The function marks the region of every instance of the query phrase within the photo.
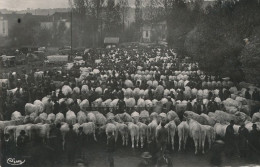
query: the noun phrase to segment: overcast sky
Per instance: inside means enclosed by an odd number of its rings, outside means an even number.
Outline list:
[[[44,9],[53,8],[68,8],[69,6],[69,0],[0,0],[0,9],[19,10],[23,10],[28,8],[35,9],[40,8]],[[136,0],[128,0],[129,6],[134,7],[135,1]],[[142,0],[143,3],[146,3],[150,1],[151,0]],[[209,1],[214,1],[212,0],[206,0]],[[115,0],[116,2],[120,0]],[[108,0],[104,0],[106,1]]]
[[[43,9],[54,8],[68,8],[69,6],[69,0],[0,0],[0,9],[18,10],[23,10],[28,8],[35,9],[39,8]],[[128,0],[130,6],[134,6],[135,2],[135,0]],[[149,0],[142,0],[145,1],[151,1]],[[115,0],[116,2],[119,0]],[[106,1],[108,0],[104,0]]]
[[[68,0],[0,0],[0,7],[1,9],[18,10],[23,10],[29,8],[35,9],[40,8],[44,9],[51,8],[65,8],[69,7],[68,2]]]

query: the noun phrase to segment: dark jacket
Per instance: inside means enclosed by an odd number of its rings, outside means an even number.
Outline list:
[[[60,152],[62,149],[62,145],[63,141],[62,136],[60,129],[59,129],[54,126],[54,127],[51,128],[49,136],[49,143],[50,147],[54,149],[55,151]]]
[[[166,128],[165,127],[161,127],[163,128],[159,129],[158,134],[158,139],[157,137],[158,142],[162,143],[163,142],[167,142],[168,136],[168,132]]]
[[[240,127],[239,130],[239,145],[238,145],[240,150],[246,150],[247,148],[247,144],[249,132],[248,131],[245,127],[243,128]]]
[[[260,147],[260,132],[256,130],[252,130],[249,134],[249,138],[248,138],[250,146],[256,148],[254,149],[258,149],[259,151]]]
[[[54,105],[53,113],[56,114],[60,112],[60,106],[58,102],[56,101],[55,100]]]
[[[245,95],[246,100],[247,99],[251,99],[251,95],[248,90],[247,92],[246,90]]]
[[[84,132],[81,132],[80,134],[80,131],[77,135],[77,140],[78,148],[81,148],[86,146],[87,138],[87,137]]]
[[[113,135],[112,136],[108,138],[107,151],[108,152],[114,152],[115,150],[115,139]]]
[[[234,130],[233,126],[229,125],[228,125],[226,129],[225,140],[226,143],[233,143],[235,138]]]
[[[66,148],[68,151],[72,151],[76,149],[77,137],[76,131],[75,133],[72,129],[65,135],[65,144]]]
[[[17,144],[18,148],[23,149],[29,141],[29,137],[26,135],[19,135],[17,139]]]

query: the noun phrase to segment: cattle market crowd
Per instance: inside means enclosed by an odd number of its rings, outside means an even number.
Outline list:
[[[207,154],[209,149],[213,154],[210,161],[213,166],[221,164],[221,155],[223,151],[228,158],[237,155],[254,163],[259,163],[260,143],[260,100],[259,87],[245,82],[233,82],[230,78],[217,75],[209,75],[200,70],[197,63],[186,57],[181,57],[169,48],[130,49],[122,48],[99,50],[92,49],[83,55],[83,60],[77,61],[63,69],[51,68],[41,71],[37,67],[6,73],[1,73],[0,108],[1,162],[3,167],[8,165],[8,158],[15,157],[28,160],[34,166],[40,166],[46,161],[50,161],[52,165],[61,163],[61,155],[65,153],[69,164],[84,163],[88,146],[92,142],[100,142],[102,135],[106,142],[109,166],[114,166],[113,154],[119,146],[143,149],[142,160],[139,166],[161,166],[165,163],[169,166],[175,164],[171,161],[170,150],[185,150],[188,138],[192,139],[195,154]]]

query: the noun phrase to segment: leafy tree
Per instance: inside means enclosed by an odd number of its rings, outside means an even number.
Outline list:
[[[127,13],[129,6],[128,0],[119,0],[120,12],[120,13],[122,17],[121,20],[122,18],[122,22],[123,32],[125,29],[125,22],[127,15]]]
[[[242,69],[245,75],[245,78],[248,82],[258,84],[260,83],[260,26],[257,26],[249,39],[249,43],[245,46],[241,54],[240,61],[241,59],[242,65]]]
[[[73,29],[72,27],[73,33],[73,40],[76,46],[91,46],[95,47],[99,45],[101,42],[102,19],[101,20],[102,6],[104,0],[70,0],[70,5],[72,9],[73,7]]]
[[[186,36],[188,33],[193,27],[192,21],[190,18],[191,13],[190,10],[184,0],[174,0],[171,5],[172,5],[170,9],[169,16],[167,17],[168,25],[168,45],[174,48],[178,54],[182,55],[186,55],[185,54],[184,44]]]
[[[135,28],[136,30],[135,37],[137,41],[140,41],[141,33],[141,28],[143,24],[143,16],[142,5],[142,1],[140,0],[135,0]]]
[[[46,28],[42,28],[39,26],[38,26],[34,28],[35,32],[34,37],[34,43],[38,46],[47,46],[51,44],[52,37],[51,30]]]
[[[260,10],[257,0],[250,1],[242,0],[238,2],[230,1],[223,2],[218,0],[213,7],[209,7],[206,11],[199,23],[195,24],[195,28],[187,35],[185,42],[185,47],[189,55],[199,62],[199,66],[205,71],[209,73],[220,74],[224,76],[230,76],[233,80],[238,82],[243,80],[244,75],[241,69],[241,65],[243,66],[244,61],[240,62],[239,57],[243,48],[243,39],[251,34],[255,26],[259,24],[259,14]]]
[[[115,4],[115,1],[113,0],[108,0],[107,6],[106,9],[105,22],[104,20],[105,26],[105,32],[106,36],[119,36],[121,32],[121,27],[122,21],[121,23],[120,8],[120,4]]]

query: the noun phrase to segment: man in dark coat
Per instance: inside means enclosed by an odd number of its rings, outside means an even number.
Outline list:
[[[259,91],[255,88],[254,92],[253,90],[252,98],[253,100],[258,101],[260,100],[260,96]]]
[[[58,123],[56,126],[54,124],[52,125],[51,126],[49,137],[49,146],[53,149],[55,158],[52,158],[56,160],[56,164],[57,163],[59,162],[62,151],[62,145],[63,141],[61,132],[60,130],[61,124]]]
[[[193,106],[193,112],[197,113],[198,114],[205,113],[206,112],[206,108],[202,101],[203,100],[198,99],[198,102],[195,102]]]
[[[257,163],[259,162],[259,158],[260,146],[260,132],[258,131],[257,130],[257,125],[255,124],[253,124],[252,128],[253,128],[251,132],[250,131],[248,139],[249,151],[249,158],[253,161]]]
[[[165,105],[166,111],[167,114],[169,112],[167,111],[174,110],[174,108],[173,104],[171,100],[171,97],[170,96],[167,98],[168,100]]]
[[[224,92],[223,96],[224,98],[225,101],[226,99],[231,97],[231,94],[229,90],[227,88]]]
[[[74,100],[74,103],[72,103],[70,108],[72,112],[73,111],[76,115],[80,110],[80,108],[78,103],[77,100]]]
[[[108,142],[107,146],[108,158],[109,165],[110,167],[114,167],[114,161],[113,154],[115,151],[115,139],[113,135],[112,136],[112,132],[109,132],[108,135]]]
[[[166,149],[167,142],[168,136],[168,132],[166,128],[165,127],[165,122],[162,122],[161,125],[161,129],[158,130],[158,133],[157,142],[159,145],[160,151],[161,149],[161,151],[163,155]]]
[[[214,98],[210,98],[212,99],[208,102],[208,113],[210,112],[214,112],[213,113],[217,110],[217,104],[214,100]]]
[[[236,148],[235,137],[236,137],[234,133],[234,127],[233,129],[234,124],[234,120],[231,120],[230,125],[227,126],[225,136],[226,151],[226,155],[229,157],[232,157],[230,156],[234,155]]]
[[[245,98],[247,99],[251,99],[251,94],[249,92],[249,88],[247,88],[247,90],[245,92]]]
[[[67,153],[69,165],[70,164],[72,165],[74,162],[76,147],[77,139],[77,135],[75,131],[73,131],[73,126],[71,125],[69,125],[69,129],[70,129],[68,133],[65,136],[65,145]]]
[[[117,109],[118,107],[117,113],[124,113],[126,108],[126,104],[124,100],[122,98],[120,99],[119,100],[117,104]]]
[[[239,146],[240,156],[241,158],[245,158],[247,157],[247,153],[248,145],[247,147],[248,140],[248,136],[249,132],[248,131],[245,127],[245,126],[244,122],[240,127],[238,132],[239,134]]]
[[[60,105],[56,99],[55,98],[54,103],[53,112],[55,115],[60,112]]]
[[[59,109],[60,107],[60,112],[65,115],[66,115],[67,110],[68,112],[67,106],[64,100],[63,103],[62,101],[60,105]]]
[[[18,155],[21,156],[22,156],[25,150],[25,148],[29,141],[29,138],[26,134],[24,130],[21,130],[20,134],[17,139],[17,146],[18,150],[16,151],[18,151]]]
[[[86,158],[85,155],[85,146],[86,148],[87,137],[83,131],[83,127],[80,127],[78,128],[79,132],[77,135],[77,139],[78,143],[77,142],[78,148],[79,158],[85,159]]]

